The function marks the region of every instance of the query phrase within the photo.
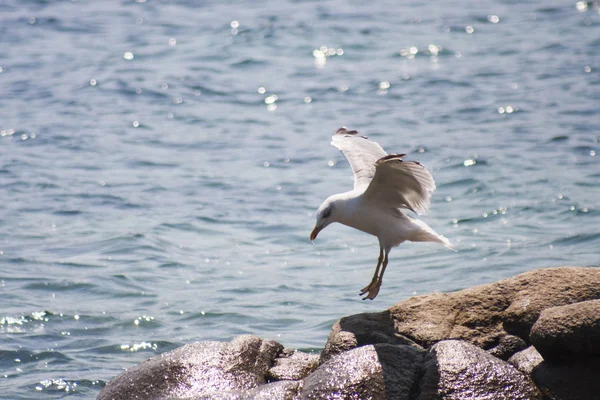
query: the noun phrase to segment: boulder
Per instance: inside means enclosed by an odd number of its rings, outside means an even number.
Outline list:
[[[409,400],[419,374],[421,362],[423,358],[423,351],[404,345],[379,344],[359,347],[334,356],[329,360],[321,365],[310,375],[305,379],[300,399],[307,400],[317,400],[333,398],[340,399],[361,399],[382,400],[386,399]]]
[[[354,315],[343,318],[334,324],[328,338],[328,340],[321,354],[320,363],[326,362],[334,355],[358,347],[369,344],[392,344],[399,345],[404,344],[412,346],[418,349],[424,349],[419,345],[402,335],[395,332],[394,327],[394,322],[389,311],[375,313],[367,313]]]
[[[525,374],[530,375],[534,369],[536,367],[544,360],[535,347],[529,346],[528,348],[517,353],[512,356],[508,361],[511,364]]]
[[[523,350],[528,347],[527,343],[522,339],[518,337],[513,335],[507,334],[507,335],[500,337],[499,341],[497,345],[488,350],[488,353],[496,357],[506,361],[514,354]]]
[[[414,399],[414,395],[418,388],[419,378],[422,372],[422,366],[425,355],[425,351],[406,345],[398,345],[380,344],[374,346],[382,367],[385,386],[386,398],[391,399],[403,400]]]
[[[304,378],[310,373],[316,369],[319,363],[319,354],[309,354],[290,349],[284,349],[280,355],[274,360],[274,365],[268,371],[267,377],[270,381],[293,380],[299,380]]]
[[[545,309],[531,330],[530,339],[532,343],[547,362],[586,359],[592,357],[600,357],[600,300],[593,300]]]
[[[385,400],[385,387],[382,369],[373,346],[364,346],[339,354],[317,368],[304,382],[301,399],[305,400],[312,399],[316,400],[328,398],[332,393],[336,393],[340,399],[348,398],[380,400]]]
[[[419,400],[430,400],[435,399],[454,400],[471,399],[488,400],[508,399],[513,400],[526,399],[530,400],[543,398],[541,393],[530,378],[506,362],[492,356],[478,347],[463,341],[448,340],[439,342],[431,347],[425,359],[424,366],[424,373],[417,398]]]
[[[281,344],[245,334],[228,343],[214,342],[200,342],[190,344],[145,361],[133,368],[129,369],[109,383],[99,394],[97,400],[127,400],[135,398],[149,400],[158,399],[201,396],[213,392],[222,392],[234,390],[251,389],[265,383],[267,372],[276,356],[284,348]]]
[[[504,312],[503,321],[504,327],[507,331],[527,340],[530,330],[542,311],[547,308],[565,305],[590,300],[600,299],[600,268],[568,267],[540,269],[527,272],[501,282],[508,282],[512,287],[515,294],[509,307]]]
[[[529,331],[544,308],[566,305],[577,302],[600,299],[600,268],[562,267],[530,271],[495,283],[483,285],[450,293],[437,293],[413,297],[398,303],[385,312],[360,314],[341,319],[333,328],[322,356],[322,362],[333,354],[361,345],[379,343],[409,343],[427,348],[442,340],[451,339],[464,340],[507,359],[529,342]]]

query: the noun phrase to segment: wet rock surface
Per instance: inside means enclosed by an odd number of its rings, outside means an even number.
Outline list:
[[[324,399],[335,393],[341,398],[372,399],[385,399],[385,383],[383,377],[383,370],[373,346],[362,346],[337,355],[323,364],[312,374],[305,379],[300,399]]]
[[[241,336],[229,343],[209,342],[191,344],[146,361],[118,376],[101,391],[97,399],[283,399],[384,399],[417,400],[440,399],[597,399],[600,392],[600,293],[600,268],[565,267],[532,271],[505,280],[452,293],[417,296],[398,303],[384,312],[361,314],[344,317],[334,325],[321,355],[308,354],[284,348],[281,344],[254,336]]]
[[[455,340],[446,340],[432,346],[426,357],[424,365],[424,375],[420,386],[421,390],[417,399],[421,400],[438,399],[487,399],[491,400],[502,399],[542,399],[542,394],[529,377],[504,361],[492,356],[483,350],[467,342]]]
[[[292,380],[298,380],[304,378],[318,367],[319,363],[319,355],[315,354],[309,354],[290,349],[285,349],[274,361],[273,366],[269,369],[267,378],[271,381]]]
[[[202,342],[190,344],[148,360],[128,370],[111,382],[99,393],[98,400],[156,399],[193,397],[213,392],[223,392],[239,389],[251,389],[266,383],[265,376],[275,357],[283,348],[282,344],[252,336],[241,336],[228,343],[214,342]]]

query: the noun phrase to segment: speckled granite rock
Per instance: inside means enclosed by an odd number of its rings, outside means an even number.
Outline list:
[[[269,369],[267,378],[271,381],[274,380],[278,381],[285,380],[300,380],[316,369],[319,364],[319,354],[309,354],[289,349],[284,349],[278,357],[274,361],[274,365]]]
[[[545,309],[531,330],[530,338],[532,343],[545,360],[550,362],[563,360],[563,361],[583,359],[594,357],[600,357],[600,300],[593,300]]]
[[[312,400],[326,399],[333,393],[337,394],[339,398],[348,398],[382,400],[386,398],[382,367],[378,360],[377,354],[373,346],[364,346],[339,354],[320,366],[314,373],[307,377],[304,383],[301,399]]]
[[[417,381],[424,352],[405,345],[378,344],[359,347],[337,355],[319,366],[316,371],[304,380],[304,386],[300,398],[308,400],[317,400],[331,398],[335,394],[335,398],[344,399],[386,399],[409,400]]]
[[[179,397],[173,397],[165,400],[296,400],[302,383],[298,381],[279,381],[266,384],[253,389],[245,390],[224,391],[212,392],[208,394],[192,397],[181,398]]]
[[[543,399],[542,395],[531,379],[506,362],[492,356],[478,347],[463,341],[450,340],[439,342],[431,347],[425,360],[424,369],[424,374],[420,387],[419,400],[447,399],[460,400],[464,399],[493,400],[504,399],[508,400]]]
[[[181,398],[197,396],[214,392],[248,389],[252,389],[266,382],[265,377],[276,356],[284,347],[279,343],[248,335],[237,337],[230,343],[212,342],[202,342],[190,344],[146,361],[120,375],[107,385],[99,394],[98,400],[115,400]]]

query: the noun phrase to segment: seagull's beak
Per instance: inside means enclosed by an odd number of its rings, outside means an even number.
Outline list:
[[[315,226],[310,235],[310,240],[313,241],[315,240],[318,234],[322,229],[322,227]]]

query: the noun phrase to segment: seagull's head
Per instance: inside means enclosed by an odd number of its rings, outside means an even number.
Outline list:
[[[310,235],[310,240],[314,241],[320,231],[330,224],[337,221],[336,216],[336,211],[335,202],[331,197],[322,203],[317,212],[317,218],[315,226]]]

